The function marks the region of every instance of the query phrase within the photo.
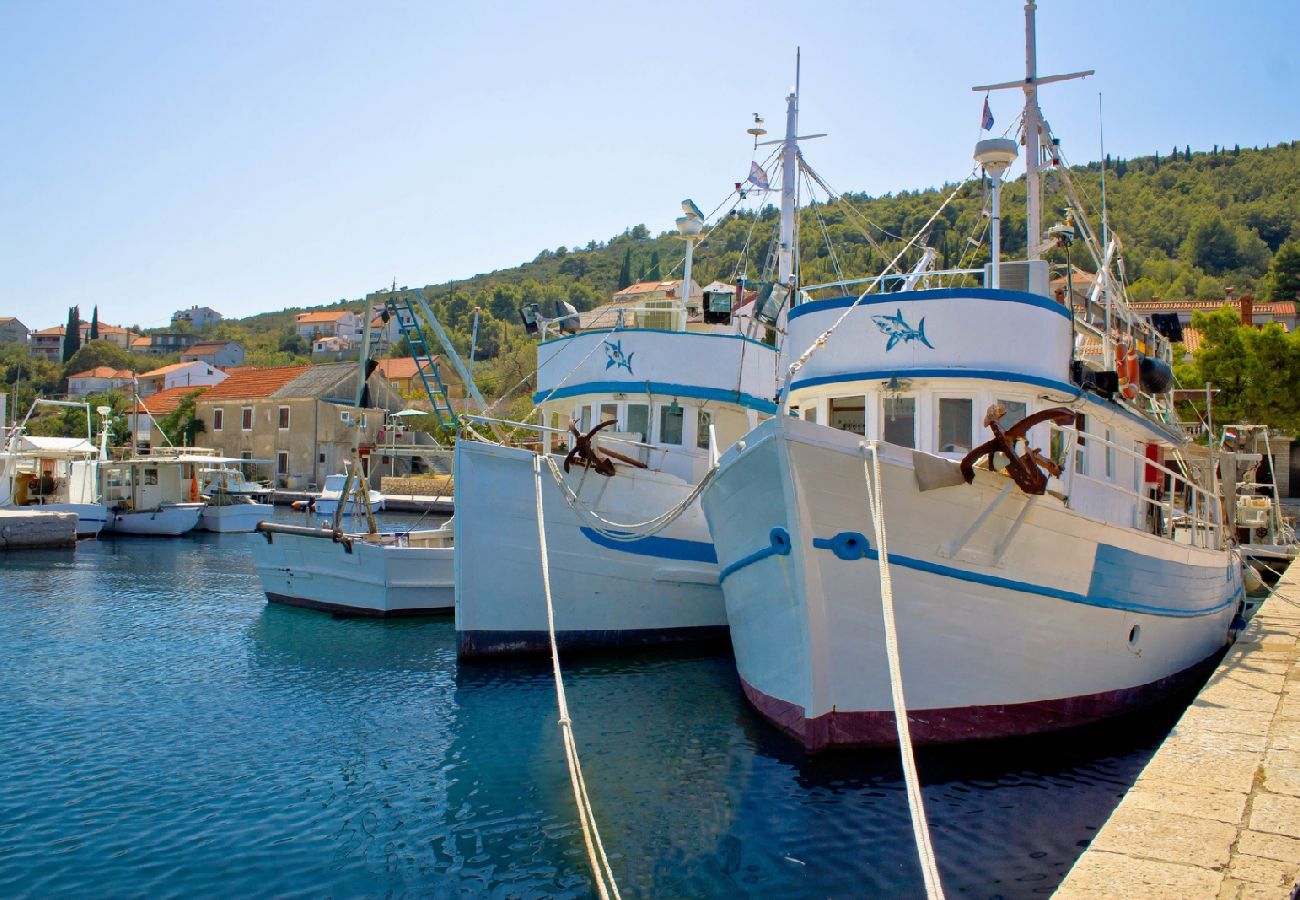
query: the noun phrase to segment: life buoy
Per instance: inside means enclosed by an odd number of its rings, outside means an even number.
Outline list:
[[[1123,338],[1116,344],[1115,355],[1115,365],[1120,384],[1120,391],[1124,398],[1131,401],[1137,398],[1139,391],[1139,358],[1129,338]]]

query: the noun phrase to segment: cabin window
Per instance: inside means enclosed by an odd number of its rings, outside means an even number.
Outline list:
[[[1025,418],[1028,413],[1028,407],[1026,402],[1000,399],[995,401],[1002,406],[1006,412],[997,421],[1004,431]]]
[[[1104,439],[1108,442],[1104,449],[1104,453],[1105,475],[1107,479],[1113,479],[1115,474],[1115,451],[1112,445],[1115,439],[1114,430],[1107,428],[1104,435]]]
[[[666,444],[674,444],[679,445],[683,443],[683,409],[677,402],[670,405],[664,405],[660,407],[659,435],[659,442]]]
[[[143,479],[142,483],[146,486],[153,486],[159,484],[159,471],[155,468],[147,468],[143,470]]]
[[[803,411],[803,417],[805,421],[816,424],[817,420],[817,404],[815,401],[809,404]]]
[[[591,407],[584,405],[575,412],[575,417],[579,422],[579,430],[584,434],[590,430],[591,426]]]
[[[641,403],[628,403],[627,408],[625,430],[638,435],[638,439],[643,442],[647,442],[650,430],[649,423],[649,405]]]
[[[1076,430],[1075,467],[1076,474],[1086,475],[1087,471],[1086,428],[1086,416],[1077,413],[1075,425]]]
[[[280,406],[278,409],[278,428],[281,430],[287,430],[290,426],[290,406]]]
[[[597,424],[604,422],[613,420],[615,423],[614,428],[618,429],[617,420],[618,422],[618,405],[614,403],[604,403],[600,405],[600,415]]]
[[[696,444],[697,448],[708,450],[710,443],[710,429],[713,419],[712,413],[699,408],[697,412],[697,427]]]
[[[288,474],[289,464],[289,453],[286,451],[278,451],[276,455],[276,469],[277,475],[284,476]]]
[[[213,431],[222,431],[224,423],[224,410],[221,408],[215,408],[213,411]]]
[[[851,397],[833,398],[829,401],[828,410],[828,424],[833,428],[846,431],[860,435],[865,435],[866,418],[865,413],[865,399],[862,395]]]
[[[243,407],[241,410],[242,419],[241,420],[241,427],[243,431],[252,431],[254,422],[254,411],[253,407]]]
[[[938,448],[941,453],[965,453],[971,449],[971,437],[973,425],[973,400],[969,398],[939,398],[938,431]]]
[[[883,435],[885,441],[899,446],[915,448],[915,397],[886,397],[883,401]]]

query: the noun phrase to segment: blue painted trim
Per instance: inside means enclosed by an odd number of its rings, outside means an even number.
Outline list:
[[[971,378],[1037,386],[1067,394],[1073,399],[1082,399],[1097,406],[1116,412],[1173,444],[1183,444],[1183,439],[1154,422],[1118,404],[1108,402],[1093,394],[1081,391],[1078,387],[1068,382],[1020,373],[987,369],[937,368],[904,368],[872,370],[806,378],[790,384],[789,392],[821,385],[873,380],[884,380],[894,376],[954,378]]]
[[[732,403],[771,415],[777,413],[777,403],[755,397],[743,392],[672,383],[633,381],[610,381],[590,382],[562,387],[552,392],[539,391],[533,395],[534,403],[590,394],[611,393],[642,394],[659,394]]]
[[[692,337],[717,339],[738,340],[758,346],[775,353],[777,348],[760,341],[737,334],[722,334],[703,332],[679,331],[663,329],[641,328],[612,328],[587,330],[579,333],[552,338],[539,343],[538,347],[544,347],[549,345],[587,335],[639,333],[653,333],[670,334],[678,336],[686,335]]]
[[[930,290],[875,294],[865,297],[857,306],[862,307],[885,304],[891,305],[929,300],[984,300],[1016,303],[1049,310],[1070,320],[1071,314],[1068,308],[1048,298],[1026,292],[984,288],[943,288]],[[787,321],[818,312],[852,306],[858,300],[856,295],[845,296],[812,301],[796,306],[789,312]]]
[[[601,547],[635,555],[682,561],[718,564],[716,553],[713,543],[658,537],[646,537],[631,541],[619,541],[613,540],[593,529],[583,526],[579,529],[587,539]]]
[[[889,564],[963,581],[1019,592],[1034,594],[1085,605],[1168,617],[1187,618],[1213,614],[1230,606],[1238,600],[1235,593],[1213,607],[1191,610],[1136,603],[1109,596],[1079,593],[956,568],[910,557],[891,554]],[[833,549],[838,545],[843,546],[851,539],[863,538],[860,534],[853,532],[842,532],[831,538],[813,538],[813,546],[819,549]],[[860,552],[860,557],[845,556],[838,550],[834,550],[836,557],[843,559],[865,558],[878,561],[879,552],[866,546]],[[1098,545],[1099,552],[1106,545]]]
[[[724,568],[720,574],[719,583],[725,581],[731,574],[752,564],[773,555],[788,555],[791,551],[791,542],[788,532],[780,526],[772,527],[769,536],[770,546],[759,549]]]
[[[814,548],[831,550],[837,558],[847,561],[852,561],[866,557],[871,550],[869,541],[864,535],[858,532],[839,532],[832,539],[827,539],[814,537],[812,541]]]

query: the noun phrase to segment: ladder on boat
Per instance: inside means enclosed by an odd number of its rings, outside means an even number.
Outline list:
[[[459,426],[459,420],[451,404],[436,358],[432,355],[418,316],[408,297],[385,299],[385,312],[391,317],[395,317],[402,335],[406,340],[409,354],[416,364],[416,372],[440,426]]]

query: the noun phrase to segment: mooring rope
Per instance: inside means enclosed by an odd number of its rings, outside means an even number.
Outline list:
[[[862,442],[861,447],[869,453],[870,461],[864,459],[864,472],[872,521],[878,548],[878,566],[885,641],[892,699],[913,833],[921,866],[927,897],[931,900],[944,897],[939,871],[931,840],[916,764],[904,694],[892,591],[892,579],[889,565],[879,458],[875,443]]]
[[[620,897],[616,882],[600,837],[583,776],[576,746],[559,659],[549,572],[549,563],[544,521],[540,457],[534,456],[533,465],[536,501],[536,511],[542,576],[547,613],[549,639],[559,718],[567,764],[589,862],[599,895],[604,900]]]

